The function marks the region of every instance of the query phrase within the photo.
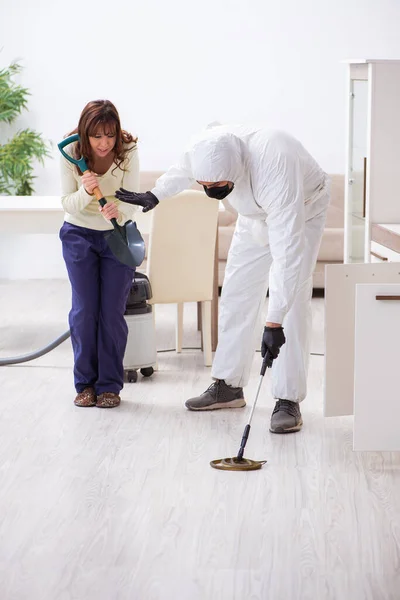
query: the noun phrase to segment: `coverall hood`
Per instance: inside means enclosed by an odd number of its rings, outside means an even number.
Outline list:
[[[189,152],[192,173],[195,180],[200,181],[212,182],[229,181],[235,183],[242,177],[245,169],[245,151],[242,140],[231,133],[223,132],[218,133],[211,133],[205,137],[196,141],[191,148]]]

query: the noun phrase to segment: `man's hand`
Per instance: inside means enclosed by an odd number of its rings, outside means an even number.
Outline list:
[[[155,195],[150,191],[143,193],[130,192],[124,189],[125,188],[121,188],[115,192],[115,197],[121,201],[131,204],[143,207],[143,213],[147,212],[155,208],[155,207],[159,202]]]
[[[263,359],[268,351],[270,355],[273,359],[277,358],[280,352],[280,349],[284,344],[286,340],[284,334],[283,329],[281,325],[273,326],[268,326],[268,323],[264,328],[263,338],[262,339],[261,352]]]

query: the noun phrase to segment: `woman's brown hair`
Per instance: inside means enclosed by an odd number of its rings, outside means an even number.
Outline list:
[[[80,141],[76,143],[74,150],[74,157],[78,159],[83,156],[87,164],[89,170],[93,171],[93,157],[89,139],[90,136],[94,136],[101,126],[106,134],[115,134],[116,140],[113,150],[115,157],[116,168],[120,168],[125,171],[122,165],[126,158],[127,153],[136,145],[137,141],[132,135],[121,128],[120,120],[118,112],[115,106],[108,100],[96,100],[88,103],[83,110],[80,116],[78,127],[68,135],[78,133],[80,137]],[[133,144],[129,147],[126,147],[127,144]],[[81,173],[77,166],[80,175]]]

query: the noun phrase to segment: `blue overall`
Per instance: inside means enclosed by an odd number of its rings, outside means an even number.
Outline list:
[[[119,393],[123,387],[123,361],[127,340],[128,330],[124,315],[127,300],[135,270],[121,263],[113,255],[104,238],[104,231],[92,230],[64,222],[60,232],[63,254],[72,288],[72,308],[69,314],[69,321],[74,357],[74,380],[76,391],[81,392],[87,387],[94,387],[96,394],[107,392]]]

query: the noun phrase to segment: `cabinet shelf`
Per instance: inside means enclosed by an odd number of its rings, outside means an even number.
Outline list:
[[[359,221],[365,223],[366,219],[363,215],[362,213],[354,212],[352,212],[351,215],[354,219]]]

